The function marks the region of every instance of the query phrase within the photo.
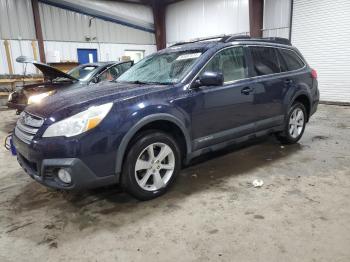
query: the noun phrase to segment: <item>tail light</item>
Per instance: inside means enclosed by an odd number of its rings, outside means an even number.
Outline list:
[[[311,72],[311,76],[313,79],[317,79],[317,71],[314,69],[313,68]]]

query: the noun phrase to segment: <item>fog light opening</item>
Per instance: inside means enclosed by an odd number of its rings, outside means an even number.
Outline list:
[[[66,184],[70,184],[71,182],[71,176],[68,170],[62,168],[58,170],[58,177],[60,180],[61,181]]]

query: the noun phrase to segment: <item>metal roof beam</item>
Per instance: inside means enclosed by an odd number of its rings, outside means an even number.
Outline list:
[[[135,19],[129,18],[124,16],[108,13],[95,9],[92,7],[84,6],[64,0],[38,0],[39,2],[68,10],[79,13],[98,18],[107,21],[120,24],[126,26],[144,31],[153,33],[155,32],[154,28],[154,24],[143,22],[145,21],[135,21]]]

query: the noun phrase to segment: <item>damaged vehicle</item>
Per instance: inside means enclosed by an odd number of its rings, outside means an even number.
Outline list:
[[[41,71],[44,77],[44,81],[45,82],[25,85],[17,91],[10,93],[8,99],[7,106],[12,109],[17,109],[17,114],[21,113],[28,104],[39,103],[45,98],[56,93],[67,90],[67,89],[84,87],[104,81],[109,81],[114,80],[127,70],[133,65],[133,61],[117,62],[100,62],[84,64],[78,66],[65,73],[53,67],[43,63],[38,62],[24,56],[20,56],[15,60],[20,63],[31,64]]]

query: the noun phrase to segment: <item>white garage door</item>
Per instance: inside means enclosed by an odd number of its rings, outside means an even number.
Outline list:
[[[294,0],[292,27],[292,42],[302,53],[312,68],[317,70],[322,101],[341,102],[350,102],[350,0]]]

